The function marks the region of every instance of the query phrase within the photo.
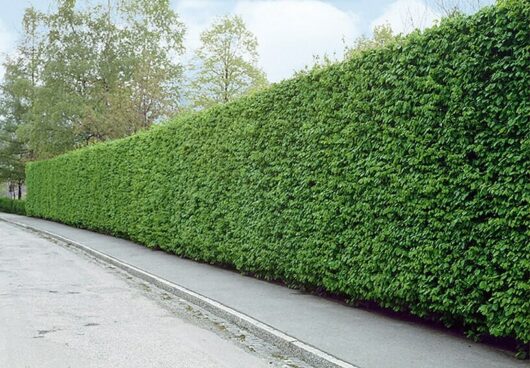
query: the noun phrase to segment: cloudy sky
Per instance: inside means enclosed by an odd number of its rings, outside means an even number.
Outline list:
[[[396,32],[410,32],[410,23],[424,28],[432,25],[440,16],[438,8],[434,5],[436,0],[249,0],[171,0],[171,4],[187,25],[186,47],[189,51],[198,46],[200,32],[218,17],[228,14],[237,14],[243,17],[249,29],[257,36],[259,44],[260,64],[270,80],[275,82],[291,76],[293,72],[312,62],[313,55],[334,54],[341,56],[345,42],[350,45],[354,39],[362,34],[369,35],[375,25],[389,23]],[[12,51],[21,32],[21,21],[24,9],[31,4],[41,10],[49,9],[54,0],[0,0],[0,61],[4,60],[5,54]]]

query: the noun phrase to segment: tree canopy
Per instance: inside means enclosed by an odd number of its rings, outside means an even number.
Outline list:
[[[106,6],[79,4],[74,0],[59,0],[55,10],[48,13],[39,12],[32,8],[27,9],[24,18],[24,33],[16,54],[6,62],[6,69],[12,71],[5,75],[4,90],[16,85],[6,96],[22,105],[16,117],[19,135],[26,143],[35,158],[46,158],[92,142],[122,137],[148,127],[158,120],[174,114],[179,108],[183,67],[178,60],[183,51],[184,26],[175,12],[171,8],[168,0],[110,0]]]
[[[219,20],[201,34],[201,46],[195,53],[192,68],[194,74],[190,87],[190,100],[195,108],[205,108],[220,103],[226,103],[242,95],[261,88],[268,84],[264,73],[257,65],[258,54],[257,49],[258,43],[256,38],[247,28],[241,17],[237,16],[229,17],[227,16]]]

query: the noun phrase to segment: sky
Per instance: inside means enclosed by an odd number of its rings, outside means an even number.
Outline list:
[[[189,58],[193,50],[199,46],[200,33],[219,17],[232,14],[238,14],[243,18],[249,30],[255,34],[258,40],[259,64],[271,82],[276,82],[289,77],[296,71],[311,63],[314,55],[334,55],[341,57],[345,44],[350,45],[358,36],[370,34],[374,26],[387,23],[397,32],[407,33],[411,31],[411,24],[424,28],[433,25],[442,15],[434,0],[248,0],[171,0],[171,5],[187,26],[185,45],[188,51],[184,58]],[[0,0],[0,62],[4,61],[6,55],[14,50],[22,30],[21,23],[24,9],[31,5],[40,10],[47,10],[53,4],[53,0]],[[0,77],[4,74],[0,66]],[[494,0],[483,0],[490,3]]]

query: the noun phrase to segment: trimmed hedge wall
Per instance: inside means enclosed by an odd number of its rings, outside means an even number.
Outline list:
[[[47,161],[32,163],[27,167],[28,214],[119,235],[193,259],[227,265],[264,277],[339,293],[358,301],[374,301],[385,307],[410,311],[416,315],[464,325],[469,331],[530,341],[530,249],[529,245],[530,101],[529,95],[530,7],[528,1],[510,1],[485,9],[470,17],[454,17],[423,33],[415,33],[393,46],[373,51],[327,69],[280,83],[258,94],[187,117],[128,138],[81,149]]]
[[[17,214],[24,215],[26,214],[25,207],[25,201],[23,200],[15,200],[8,198],[0,198],[0,212],[12,213]]]

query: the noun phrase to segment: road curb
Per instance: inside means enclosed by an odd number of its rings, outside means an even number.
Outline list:
[[[240,327],[248,330],[255,335],[296,357],[316,367],[329,368],[359,368],[305,343],[249,316],[207,297],[136,267],[111,256],[91,248],[83,244],[49,231],[8,219],[0,218],[4,221],[20,227],[34,231],[63,242],[84,252],[89,255],[121,269],[174,295],[206,310]]]

